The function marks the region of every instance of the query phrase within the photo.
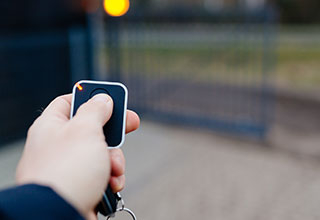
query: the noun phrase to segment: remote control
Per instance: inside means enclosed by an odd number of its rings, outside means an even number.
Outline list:
[[[96,95],[102,93],[108,94],[113,100],[114,106],[112,115],[110,119],[104,127],[104,132],[108,146],[108,148],[118,148],[122,146],[124,142],[125,136],[126,111],[127,109],[127,90],[125,86],[121,83],[111,82],[93,81],[83,80],[76,83],[73,89],[73,96],[70,117],[71,118],[75,115],[79,107],[86,102],[91,98]],[[112,191],[109,185],[102,200],[98,206],[96,211],[100,213],[105,216],[109,216],[113,214],[117,211],[117,206],[119,199],[118,194],[112,192]]]
[[[100,93],[104,93],[109,95],[113,100],[114,106],[112,115],[110,119],[104,127],[104,133],[106,137],[106,141],[109,148],[118,148],[122,146],[124,142],[125,138],[125,125],[126,121],[127,99],[128,93],[126,88],[123,84],[114,82],[90,81],[84,81],[86,80],[76,83],[73,89],[73,96],[72,103],[70,119],[76,114],[79,107],[86,102],[91,98],[96,95]]]

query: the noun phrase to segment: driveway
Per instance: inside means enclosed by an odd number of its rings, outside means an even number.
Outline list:
[[[225,136],[219,136],[211,132],[189,128],[164,125],[143,121],[141,130],[129,135],[123,148],[127,159],[127,186],[123,194],[127,206],[135,211],[138,219],[155,220],[199,219],[204,220],[255,220],[259,219],[274,220],[308,220],[320,218],[320,163],[316,158],[297,154],[256,142],[245,141]],[[15,167],[22,150],[23,141],[0,148],[0,168],[1,176],[0,183],[1,187],[7,186],[13,183]]]

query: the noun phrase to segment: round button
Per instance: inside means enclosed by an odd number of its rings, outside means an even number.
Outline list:
[[[99,94],[103,93],[106,94],[110,95],[105,89],[99,88],[94,90],[93,90],[90,95],[90,99],[91,98],[96,95]]]

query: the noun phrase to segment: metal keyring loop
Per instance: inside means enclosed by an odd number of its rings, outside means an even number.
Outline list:
[[[116,213],[117,212],[126,212],[131,216],[133,220],[137,220],[137,219],[135,215],[130,209],[124,207],[117,209]],[[105,219],[108,220],[110,220],[108,219],[115,217],[113,216],[109,216]]]

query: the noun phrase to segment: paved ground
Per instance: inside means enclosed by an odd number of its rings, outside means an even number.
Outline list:
[[[320,218],[320,162],[315,158],[304,155],[288,153],[281,149],[270,147],[256,143],[223,137],[204,131],[178,127],[159,125],[144,121],[140,130],[127,138],[126,144],[123,148],[127,158],[127,188],[123,193],[128,207],[132,208],[140,219],[151,220],[170,219],[235,220],[255,220],[259,219],[278,220],[308,220]],[[0,149],[0,185],[5,186],[13,182],[14,168],[22,149],[22,141]]]
[[[25,141],[20,141],[4,146],[1,146],[0,151],[0,177],[1,175],[0,182],[0,188],[6,187],[10,186],[14,184],[15,172],[16,166],[22,153],[24,142]]]

